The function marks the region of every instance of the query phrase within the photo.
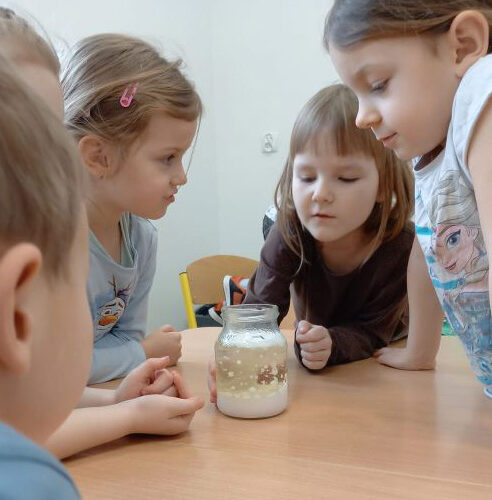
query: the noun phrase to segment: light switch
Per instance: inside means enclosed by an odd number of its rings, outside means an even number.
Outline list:
[[[273,153],[278,151],[278,133],[276,132],[267,132],[263,135],[262,142],[262,152],[268,154]]]

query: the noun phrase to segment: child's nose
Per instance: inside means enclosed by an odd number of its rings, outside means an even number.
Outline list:
[[[178,186],[186,184],[187,180],[187,175],[181,162],[180,162],[177,168],[177,170],[173,178],[173,183],[177,186]]]
[[[331,203],[334,199],[334,195],[333,191],[331,187],[328,183],[319,183],[315,190],[313,194],[313,200],[316,202],[327,202]]]
[[[359,101],[359,107],[356,119],[356,126],[361,129],[371,128],[380,121],[380,116],[376,109],[366,104]]]

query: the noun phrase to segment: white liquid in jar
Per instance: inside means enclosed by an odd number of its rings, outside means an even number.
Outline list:
[[[259,398],[245,398],[235,395],[227,394],[218,394],[217,401],[217,405],[220,411],[225,414],[233,417],[248,418],[264,418],[276,415],[284,411],[287,406],[288,399],[287,384],[283,384],[283,386],[276,392],[268,396],[264,396]]]
[[[220,411],[230,416],[245,418],[262,418],[272,416],[282,412],[286,408],[288,398],[287,389],[286,347],[277,343],[259,347],[231,347],[217,346],[216,351],[217,397],[217,405]]]

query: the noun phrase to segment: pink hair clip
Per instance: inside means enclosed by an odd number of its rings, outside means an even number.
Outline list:
[[[126,87],[120,99],[120,105],[125,108],[128,108],[131,104],[134,97],[137,91],[138,87],[138,83],[135,83],[130,85]]]

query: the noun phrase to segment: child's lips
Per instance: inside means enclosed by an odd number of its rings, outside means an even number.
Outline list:
[[[331,219],[336,218],[332,215],[319,213],[317,213],[313,215],[315,216],[313,217],[324,219]]]
[[[383,137],[380,139],[378,139],[382,142],[383,146],[387,148],[391,143],[396,136],[396,133],[393,133],[393,134]]]

